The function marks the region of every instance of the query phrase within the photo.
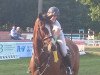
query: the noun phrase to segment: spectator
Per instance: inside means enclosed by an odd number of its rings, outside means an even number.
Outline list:
[[[22,34],[22,31],[20,27],[17,27],[16,29],[17,35],[19,40],[23,40],[24,39],[21,34]]]
[[[10,32],[11,39],[16,40],[18,40],[17,31],[16,33],[16,28],[17,27],[13,26]]]

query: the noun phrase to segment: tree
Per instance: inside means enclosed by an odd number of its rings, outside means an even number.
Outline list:
[[[8,27],[10,25],[7,23],[14,24],[17,26],[19,26],[24,29],[27,27],[33,27],[33,23],[35,20],[37,16],[37,7],[38,9],[37,4],[38,1],[36,0],[6,0],[8,1],[4,0],[0,0],[0,26],[2,30],[2,26],[3,28],[6,23]]]
[[[100,32],[100,23],[99,18],[100,18],[100,0],[78,0],[78,2],[77,2],[74,0],[43,0],[43,12],[47,12],[47,11],[49,7],[54,6],[58,7],[60,11],[60,14],[59,19],[63,29],[66,34],[67,31],[67,33],[69,32],[70,33],[72,29],[73,33],[75,31],[77,32],[79,28],[84,29],[85,29],[85,31],[89,28],[95,31]],[[5,27],[7,28],[7,27],[11,27],[12,24],[14,24],[21,27],[21,28],[25,29],[27,27],[33,27],[33,26],[38,14],[38,0],[0,0],[0,30],[5,28]],[[93,16],[93,21],[91,20],[92,16]],[[93,5],[92,5],[93,3],[93,1],[95,5]],[[98,7],[95,6],[98,5],[99,5],[99,6],[96,6]],[[94,9],[96,10],[94,12]],[[97,17],[95,15],[96,13]],[[9,30],[11,28],[8,28]],[[93,6],[91,7],[89,6]],[[91,8],[91,12],[90,10]],[[4,29],[6,30],[8,30],[6,29]],[[95,8],[92,7],[95,7]],[[91,15],[91,18],[90,17]]]
[[[100,21],[100,0],[75,0],[78,1],[82,4],[87,6],[88,7],[90,12],[89,13],[88,15],[91,17],[92,21]]]

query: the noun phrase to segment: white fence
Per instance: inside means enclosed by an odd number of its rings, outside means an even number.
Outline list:
[[[84,45],[86,46],[90,46],[93,47],[91,46],[100,47],[100,40],[73,40],[76,44],[79,43],[85,42],[84,43]]]
[[[85,42],[85,46],[91,46],[100,47],[100,40],[84,40]]]
[[[91,47],[92,48],[93,47],[100,48],[100,40],[73,40],[76,44],[78,46],[80,55],[86,54],[85,53],[85,48],[87,47]]]
[[[85,44],[84,40],[73,40],[76,44],[78,47],[80,55],[82,55],[86,54],[85,51]]]

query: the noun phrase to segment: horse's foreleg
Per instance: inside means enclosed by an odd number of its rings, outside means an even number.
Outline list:
[[[39,71],[37,69],[34,73],[34,75],[39,75]]]
[[[34,55],[33,55],[30,61],[29,66],[29,70],[31,74],[32,75],[36,75],[35,72],[35,66],[34,59]]]

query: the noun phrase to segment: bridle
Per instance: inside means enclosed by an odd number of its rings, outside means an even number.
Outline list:
[[[46,44],[46,45],[50,44],[50,43],[53,38],[52,34],[53,36],[52,31],[50,26],[50,31],[52,35],[50,35],[48,28],[45,27],[45,23],[43,23],[44,27],[45,30],[46,30],[48,31],[44,31],[43,30],[41,25],[38,26],[38,33],[40,36],[41,41],[42,40],[43,45]],[[43,36],[41,32],[43,31],[44,33],[44,34]],[[49,26],[49,25],[48,24],[48,26]]]

